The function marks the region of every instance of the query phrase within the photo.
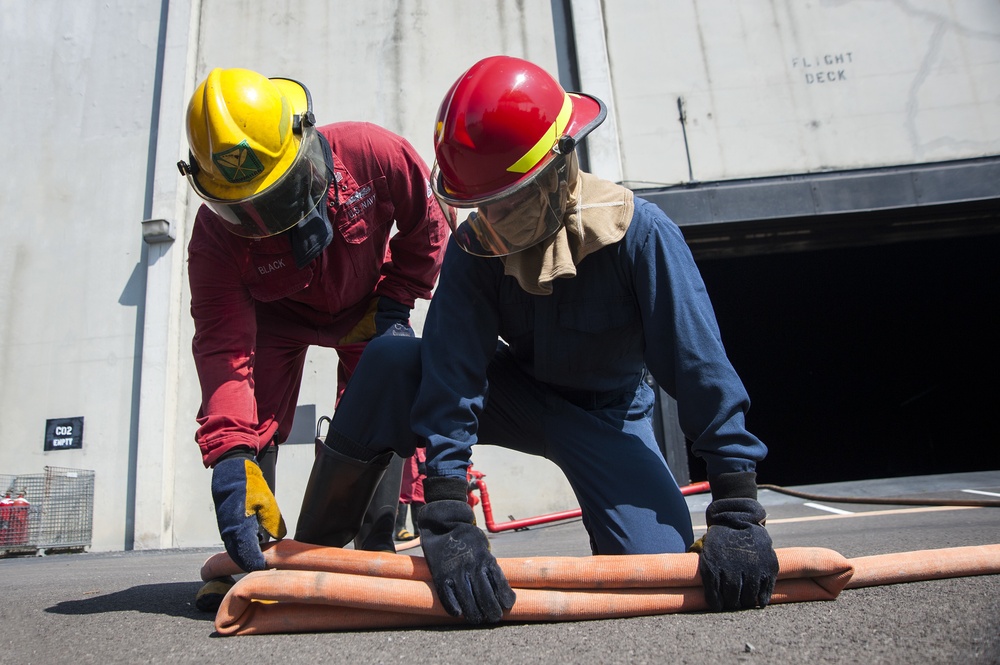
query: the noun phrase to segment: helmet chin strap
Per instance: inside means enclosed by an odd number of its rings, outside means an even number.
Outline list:
[[[317,205],[309,215],[287,231],[297,268],[301,270],[307,266],[332,242],[333,230],[326,213],[325,201]]]
[[[301,270],[307,266],[333,241],[333,229],[328,216],[327,209],[329,200],[329,194],[308,214],[287,232],[297,268]],[[333,170],[332,150],[326,139],[321,133],[316,133],[322,144],[328,173],[334,187],[334,201],[337,201],[337,185]]]

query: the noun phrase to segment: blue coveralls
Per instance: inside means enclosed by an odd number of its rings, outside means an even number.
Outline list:
[[[679,228],[654,205],[636,196],[634,217],[624,238],[582,259],[573,278],[555,280],[550,296],[530,295],[505,273],[501,259],[470,256],[451,241],[421,339],[381,337],[370,343],[335,415],[327,443],[351,455],[392,448],[405,457],[418,445],[426,445],[428,475],[464,477],[475,443],[488,443],[546,457],[561,468],[577,496],[595,554],[684,552],[693,540],[689,511],[656,442],[652,425],[653,390],[644,379],[648,370],[663,389],[677,400],[681,427],[695,454],[706,461],[709,478],[725,472],[752,471],[767,452],[763,443],[745,429],[744,418],[750,399],[726,355],[708,294]]]

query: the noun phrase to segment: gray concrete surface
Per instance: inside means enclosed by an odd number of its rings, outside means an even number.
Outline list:
[[[215,548],[157,551],[60,555],[0,560],[0,663],[223,663],[288,661],[336,663],[632,663],[1000,663],[1000,575],[922,582],[844,591],[836,601],[777,605],[761,610],[722,614],[701,613],[567,623],[501,625],[490,628],[467,627],[222,638],[214,633],[212,618],[193,607],[200,566]],[[769,528],[777,547],[816,546],[833,548],[847,557],[1000,542],[1000,508],[977,508],[928,511],[905,507],[809,502],[765,491],[761,497],[769,512]],[[1000,498],[962,492],[971,489],[1000,495],[1000,470],[980,473],[812,486],[807,491],[868,496],[931,496],[941,498]],[[578,520],[535,527],[527,531],[489,534],[497,556],[588,555],[586,534]],[[704,497],[688,497],[696,527],[703,525]],[[852,513],[832,514],[829,508]]]

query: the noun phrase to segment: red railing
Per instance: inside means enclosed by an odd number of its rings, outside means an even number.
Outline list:
[[[470,465],[468,472],[469,486],[469,502],[473,506],[481,502],[487,530],[492,533],[496,533],[509,530],[516,530],[547,523],[581,517],[582,513],[581,508],[545,514],[533,517],[513,520],[496,524],[493,519],[492,508],[487,487],[483,479],[485,474],[476,470]],[[708,492],[710,488],[708,481],[702,481],[680,487],[682,495],[688,495]],[[473,494],[477,489],[479,493],[479,499]]]

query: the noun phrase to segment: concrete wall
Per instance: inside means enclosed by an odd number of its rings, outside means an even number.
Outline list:
[[[693,180],[707,181],[954,160],[1000,154],[1000,3],[990,0],[808,0],[649,0],[605,5],[607,42],[624,166],[623,180],[638,187],[676,184],[691,179],[676,100],[683,98]]]
[[[136,415],[137,361],[142,352],[141,326],[145,295],[145,250],[138,227],[149,201],[147,164],[152,144],[151,127],[160,16],[159,0],[90,0],[26,2],[3,0],[0,4],[0,128],[5,154],[0,163],[0,216],[5,234],[0,250],[0,406],[0,474],[41,473],[45,465],[95,469],[94,542],[99,549],[123,548],[128,505],[130,446]],[[83,449],[43,452],[46,419],[85,417]]]
[[[6,288],[0,290],[0,474],[39,473],[45,465],[96,470],[93,550],[218,545],[209,485],[193,436],[200,395],[191,356],[185,249],[197,202],[174,167],[187,150],[182,116],[192,90],[211,68],[241,66],[301,80],[311,88],[318,121],[366,119],[406,136],[430,162],[432,125],[440,98],[457,75],[482,56],[503,53],[525,57],[553,71],[575,64],[581,88],[607,100],[612,115],[588,142],[593,172],[636,185],[685,183],[690,177],[676,99],[684,98],[692,171],[699,181],[967,158],[1000,152],[1000,5],[994,0],[723,1],[667,0],[621,3],[572,0],[573,29],[557,30],[549,2],[469,2],[461,0],[281,0],[265,3],[242,0],[0,0],[0,118],[6,157],[0,164],[0,215],[7,240],[0,247],[0,269]],[[486,477],[498,521],[576,507],[568,486],[551,464],[483,446],[473,460]],[[293,525],[312,454],[310,445],[288,445],[280,455],[277,496],[287,521]],[[316,348],[309,356],[299,404],[326,415],[332,410],[334,353]],[[46,419],[84,416],[83,449],[43,452]],[[144,242],[140,220],[166,220],[170,236]],[[567,37],[575,39],[576,63],[556,62]]]

